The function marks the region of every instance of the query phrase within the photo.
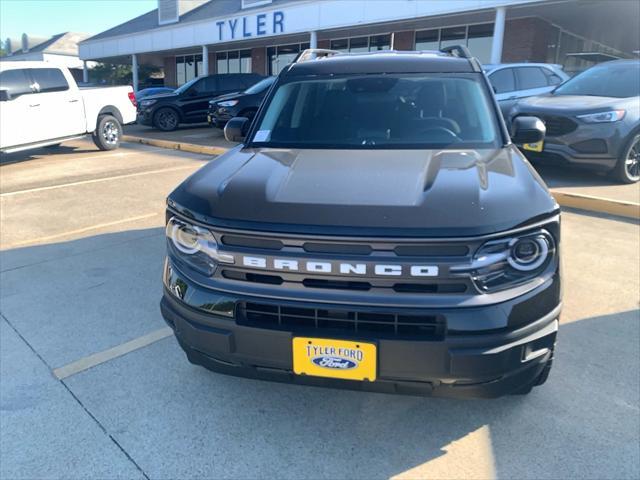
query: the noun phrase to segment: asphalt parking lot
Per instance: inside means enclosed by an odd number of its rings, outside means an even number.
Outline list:
[[[570,212],[563,212],[564,304],[556,361],[548,383],[524,397],[510,397],[489,401],[468,401],[396,396],[286,385],[222,376],[189,364],[159,314],[164,243],[164,199],[173,187],[210,159],[206,156],[125,143],[116,152],[98,152],[89,141],[75,141],[58,149],[3,156],[0,165],[0,271],[1,354],[0,478],[28,478],[552,478],[636,479],[640,477],[640,226],[634,221]]]

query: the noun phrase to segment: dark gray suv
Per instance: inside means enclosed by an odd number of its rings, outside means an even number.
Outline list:
[[[528,98],[517,102],[509,117],[538,116],[546,124],[546,136],[543,142],[522,145],[522,149],[529,160],[555,164],[570,164],[607,172],[623,183],[633,183],[640,180],[640,59],[613,61],[597,65],[583,72],[557,88],[549,95]]]

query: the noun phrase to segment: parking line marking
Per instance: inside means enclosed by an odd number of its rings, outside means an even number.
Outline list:
[[[132,340],[103,351],[85,357],[59,368],[53,369],[53,374],[60,380],[62,380],[76,374],[89,369],[147,346],[173,335],[173,330],[169,327],[165,327]]]
[[[18,247],[30,244],[36,244],[42,242],[77,234],[83,233],[94,230],[107,227],[136,221],[163,215],[161,211],[152,213],[141,215],[120,220],[98,224],[74,230],[28,240],[26,241],[18,242],[6,245],[0,243],[0,248],[5,249]]]
[[[43,191],[80,185],[96,183],[140,176],[190,169],[194,169],[200,166],[189,165],[187,166],[182,166],[165,169],[153,170],[102,178],[86,180],[61,184],[16,191],[4,193],[0,193],[0,197],[5,197],[23,194]]]

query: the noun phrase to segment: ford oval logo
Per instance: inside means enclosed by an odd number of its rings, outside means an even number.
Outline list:
[[[323,368],[334,369],[352,369],[358,366],[354,361],[333,356],[317,356],[312,359],[313,363]]]

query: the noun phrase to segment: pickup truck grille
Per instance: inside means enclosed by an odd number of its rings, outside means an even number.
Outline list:
[[[414,339],[430,340],[434,341],[443,339],[446,332],[446,322],[444,317],[439,315],[423,315],[388,313],[373,313],[354,310],[330,308],[302,308],[276,304],[245,302],[239,305],[238,323],[253,327],[271,329],[280,329],[301,333],[320,334],[353,334],[368,336],[410,337]]]

